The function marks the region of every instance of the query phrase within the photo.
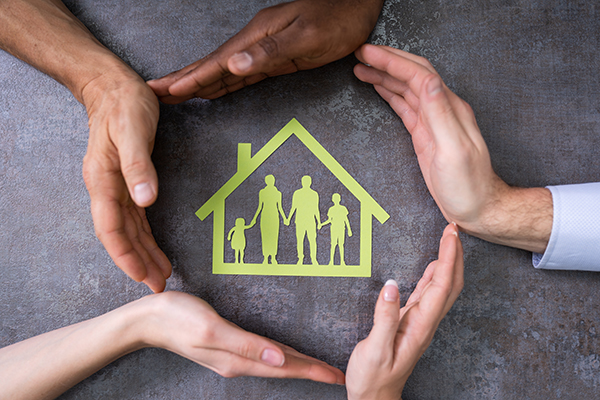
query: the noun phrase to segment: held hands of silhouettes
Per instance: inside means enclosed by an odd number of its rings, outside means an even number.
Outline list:
[[[493,171],[488,150],[469,105],[448,89],[430,63],[424,58],[388,47],[365,45],[355,52],[360,61],[371,66],[360,64],[355,67],[355,74],[360,80],[373,84],[378,93],[384,98],[401,118],[412,137],[413,144],[428,189],[448,221],[455,222],[467,232],[482,231],[481,225],[490,218],[499,201],[510,189]]]
[[[141,78],[131,71],[123,70],[121,80],[102,76],[88,84],[82,91],[83,101],[88,113],[90,133],[88,147],[83,166],[84,179],[91,198],[91,209],[96,233],[116,265],[134,280],[143,282],[155,292],[162,291],[171,272],[171,264],[155,242],[143,209],[155,201],[158,189],[157,175],[150,157],[153,148],[159,112],[157,97]]]
[[[310,379],[316,381],[334,384],[344,384],[344,376],[341,371],[321,361],[302,354],[287,346],[246,331],[219,316],[213,308],[202,300],[194,296],[178,292],[166,292],[144,298],[138,302],[144,309],[142,322],[138,327],[144,347],[160,347],[180,355],[216,372],[225,377],[233,377],[246,375],[262,377],[291,378]]]
[[[357,344],[350,358],[346,374],[346,384],[349,400],[396,400],[400,399],[404,385],[419,359],[428,347],[440,322],[453,305],[463,287],[463,252],[456,225],[450,224],[445,230],[441,240],[438,260],[430,263],[404,307],[400,308],[400,302],[398,288],[395,282],[388,282],[381,291],[375,308],[374,325],[368,337]]]
[[[268,77],[275,76],[318,67],[339,59],[349,54],[364,42],[374,27],[383,4],[383,0],[337,0],[324,2],[320,0],[298,0],[284,3],[261,10],[242,30],[209,55],[182,69],[159,79],[148,82],[162,102],[175,104],[197,97],[213,99],[258,82]]]

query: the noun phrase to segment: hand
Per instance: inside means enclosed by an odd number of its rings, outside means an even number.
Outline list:
[[[19,399],[55,398],[74,385],[120,357],[145,347],[161,347],[181,355],[227,377],[243,375],[310,379],[322,382],[344,384],[344,376],[341,371],[313,358],[303,355],[288,347],[243,330],[222,318],[205,302],[193,296],[176,292],[169,292],[145,297],[100,316],[68,326],[22,341],[0,349],[0,386],[2,390],[2,398]]]
[[[429,62],[423,58],[393,48],[365,45],[355,52],[359,60],[371,66],[357,65],[354,72],[359,79],[374,84],[377,91],[391,106],[402,119],[412,138],[420,167],[429,190],[448,222],[456,222],[464,231],[490,241],[530,250],[543,252],[549,239],[552,223],[552,199],[549,191],[543,188],[523,189],[510,187],[493,172],[489,153],[470,106],[447,88]]]
[[[148,82],[162,102],[176,104],[196,97],[214,99],[270,77],[318,67],[339,59],[349,54],[366,41],[376,22],[383,3],[383,0],[334,0],[325,2],[320,0],[298,0],[263,9],[238,33],[212,53],[196,62],[180,70],[159,79]]]
[[[155,292],[162,291],[171,272],[171,265],[164,253],[157,247],[143,209],[155,201],[158,187],[157,176],[150,157],[153,147],[159,111],[157,98],[149,87],[134,73],[125,71],[121,79],[101,76],[86,86],[82,92],[83,102],[88,111],[90,132],[87,154],[84,159],[83,170],[84,179],[91,198],[91,209],[96,233],[116,265],[134,280],[143,282]]]
[[[374,323],[372,330],[367,338],[357,344],[350,358],[346,374],[346,384],[349,400],[359,400],[374,399],[379,400],[400,399],[404,385],[418,361],[429,345],[439,324],[454,303],[463,287],[463,253],[456,226],[450,224],[445,230],[440,244],[439,259],[428,266],[405,306],[400,309],[398,288],[395,281],[388,281],[381,291],[375,308]]]
[[[309,379],[320,382],[344,384],[344,376],[341,371],[321,361],[304,355],[287,346],[246,331],[219,316],[212,307],[202,300],[193,296],[177,292],[168,292],[144,298],[148,301],[149,318],[138,328],[145,346],[161,347],[187,358],[226,377],[233,377],[247,375],[263,377],[292,378]]]

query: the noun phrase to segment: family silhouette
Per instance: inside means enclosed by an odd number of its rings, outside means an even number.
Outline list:
[[[295,191],[292,198],[292,206],[287,217],[282,206],[282,195],[275,185],[275,177],[268,174],[265,178],[266,186],[259,191],[259,203],[254,216],[249,225],[245,225],[245,218],[237,218],[235,225],[228,233],[228,238],[235,253],[235,263],[244,264],[244,252],[246,245],[245,230],[252,228],[260,217],[260,224],[263,259],[263,264],[278,264],[276,257],[279,243],[280,216],[286,226],[289,226],[291,219],[295,214],[295,220],[297,245],[298,265],[304,264],[304,248],[305,238],[308,239],[312,265],[318,265],[317,256],[317,231],[326,225],[331,224],[331,237],[330,266],[334,265],[335,248],[339,248],[340,260],[340,265],[345,267],[344,252],[344,247],[346,232],[350,238],[352,234],[348,217],[348,211],[346,207],[340,204],[341,196],[335,192],[332,197],[333,206],[329,208],[326,221],[321,222],[319,207],[319,194],[311,188],[312,178],[306,174],[301,180],[301,188]]]

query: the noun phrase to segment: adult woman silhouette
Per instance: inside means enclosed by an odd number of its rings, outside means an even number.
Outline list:
[[[260,224],[261,232],[262,250],[264,258],[263,263],[269,263],[269,255],[271,258],[271,264],[277,264],[276,256],[278,249],[278,244],[280,221],[279,216],[281,216],[285,221],[286,217],[282,207],[282,193],[274,186],[275,180],[274,175],[267,175],[265,178],[266,187],[259,191],[259,205],[250,225],[254,225],[261,214],[261,219]]]

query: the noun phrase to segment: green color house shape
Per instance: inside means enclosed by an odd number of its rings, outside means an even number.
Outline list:
[[[251,143],[238,143],[237,172],[195,213],[202,221],[213,213],[213,274],[258,275],[300,276],[363,277],[370,277],[372,264],[372,218],[377,219],[382,225],[390,216],[333,157],[325,149],[296,119],[293,119],[282,129],[261,149],[251,157]],[[243,263],[243,249],[245,242],[241,235],[245,229],[249,229],[257,222],[255,218],[248,227],[243,220],[237,221],[236,228],[225,232],[225,200],[282,145],[293,135],[296,136],[348,190],[360,203],[360,248],[359,265],[335,265],[331,262],[325,265],[305,264],[300,260],[295,264],[278,264],[274,256],[265,258],[264,263]],[[225,239],[232,240],[232,247],[236,253],[235,262],[224,262]],[[280,209],[285,225],[289,225],[289,220]],[[319,228],[325,224],[318,220]],[[267,187],[272,183],[267,182]]]

